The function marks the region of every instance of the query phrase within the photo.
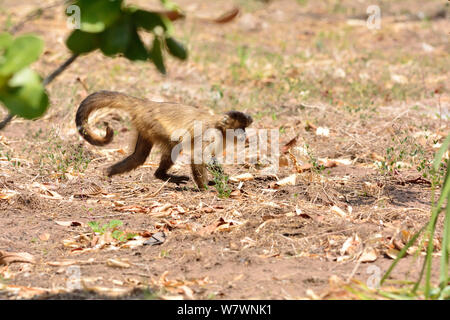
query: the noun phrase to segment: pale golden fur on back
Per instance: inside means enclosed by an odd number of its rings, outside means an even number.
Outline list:
[[[103,108],[111,108],[125,110],[131,117],[131,122],[138,132],[148,139],[157,140],[153,143],[164,144],[170,140],[171,134],[178,129],[186,129],[189,131],[193,126],[194,121],[202,121],[205,127],[214,127],[216,123],[220,121],[222,116],[213,116],[207,112],[191,106],[176,103],[162,102],[158,102],[132,97],[118,92],[104,91],[99,91],[89,96],[81,103],[76,115],[76,125],[81,135],[90,143],[96,145],[105,145],[112,141],[112,136],[108,138],[108,133],[106,135],[107,138],[98,136],[89,129],[88,122],[89,115],[95,110]],[[107,126],[107,132],[111,129]]]

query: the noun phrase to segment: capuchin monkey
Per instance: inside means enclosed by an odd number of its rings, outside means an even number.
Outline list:
[[[238,129],[245,130],[253,121],[250,115],[236,111],[231,111],[219,116],[212,115],[195,107],[176,103],[156,102],[132,97],[122,93],[107,91],[100,91],[90,95],[81,102],[76,114],[76,125],[81,136],[92,145],[103,146],[112,141],[114,133],[112,128],[106,123],[106,135],[102,137],[94,133],[88,126],[89,115],[94,111],[101,108],[112,108],[124,110],[131,116],[131,122],[137,131],[137,135],[134,152],[121,161],[107,168],[106,173],[109,177],[132,170],[143,164],[148,156],[153,146],[158,145],[162,154],[159,166],[154,174],[156,178],[178,184],[182,184],[189,180],[189,176],[178,176],[169,174],[168,170],[172,167],[176,158],[173,154],[172,149],[179,144],[179,140],[172,141],[173,137],[177,130],[184,129],[188,133],[191,140],[189,145],[194,146],[194,130],[194,123],[200,121],[203,130],[214,129],[218,130],[224,139],[226,135],[226,130],[230,129],[234,130]],[[193,177],[196,184],[200,189],[206,188],[208,184],[207,164],[202,161],[196,164],[191,158],[191,168]]]

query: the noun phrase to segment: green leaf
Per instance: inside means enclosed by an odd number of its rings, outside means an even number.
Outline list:
[[[40,84],[41,79],[40,78],[38,74],[32,70],[28,68],[25,68],[18,72],[9,80],[8,85],[10,87],[21,87],[28,84]]]
[[[128,47],[130,41],[132,37],[132,27],[133,27],[128,19],[124,18],[117,23],[106,29],[100,36],[100,48],[105,55],[113,55],[119,53],[125,53]]]
[[[167,9],[169,10],[173,10],[175,11],[180,10],[180,7],[176,4],[169,0],[161,0],[162,5]]]
[[[135,233],[127,233],[126,235],[126,239],[129,240],[130,240],[137,236],[137,234]]]
[[[187,58],[187,52],[184,46],[180,43],[171,37],[166,37],[165,40],[170,54],[182,60],[186,60]]]
[[[28,68],[25,68],[14,75],[8,82],[8,87],[4,88],[0,91],[0,99],[10,111],[12,113],[27,119],[33,119],[42,115],[46,110],[48,106],[49,100],[38,74],[34,71]]]
[[[90,221],[89,223],[88,221],[88,226],[92,228],[91,229],[95,232],[99,232],[100,229],[99,224],[97,221]]]
[[[113,231],[111,235],[112,235],[113,238],[119,241],[125,241],[125,237],[124,232],[119,230],[114,230],[116,231]]]
[[[27,66],[38,59],[43,49],[43,41],[39,38],[35,36],[31,35],[26,35],[15,38],[11,43],[7,36],[3,37],[4,44],[10,43],[5,52],[4,58],[1,62],[0,69],[0,76],[6,76],[11,75]]]
[[[440,269],[440,278],[439,280],[441,288],[445,288],[448,284],[449,280],[449,264],[450,242],[450,197],[447,198],[446,215],[444,221],[444,228],[442,240],[441,262]],[[447,298],[450,298],[450,287],[447,287]]]
[[[140,38],[135,27],[131,32],[131,38],[127,49],[125,52],[125,57],[132,61],[137,60],[146,60],[149,58],[149,54],[144,44]]]
[[[166,19],[165,19],[160,15],[156,13],[143,10],[136,10],[136,11],[132,13],[132,17],[134,22],[135,22],[136,26],[141,27],[148,31],[153,31],[154,27],[161,26],[165,32],[168,28]]]
[[[161,39],[160,41],[159,37],[155,36],[152,49],[150,53],[150,57],[157,68],[162,74],[166,74],[166,70],[164,64],[162,52]]]
[[[5,32],[0,34],[0,50],[1,50],[5,49],[9,47],[13,41],[13,36],[12,38],[11,34]]]
[[[110,26],[120,17],[121,13],[122,0],[77,0],[74,4],[80,6],[80,14],[81,30],[87,32],[94,33],[98,33],[103,31]]]
[[[450,298],[450,285],[447,286],[443,289],[441,290],[440,295],[440,299],[449,300]]]
[[[110,229],[113,229],[123,225],[123,222],[119,220],[111,220],[108,225],[109,230]]]
[[[437,153],[436,153],[433,165],[434,170],[438,170],[442,159],[444,154],[448,149],[449,151],[450,143],[450,134],[449,134],[444,141],[441,146]]]
[[[67,47],[73,52],[78,54],[91,52],[99,47],[99,35],[91,33],[84,32],[80,30],[74,30],[70,35],[66,41]]]

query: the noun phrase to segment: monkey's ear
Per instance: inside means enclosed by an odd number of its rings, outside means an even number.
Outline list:
[[[215,127],[217,129],[224,131],[228,128],[228,124],[230,120],[230,118],[228,114],[224,114],[222,118],[216,122]]]
[[[221,121],[224,126],[230,122],[230,115],[227,113],[226,115],[225,113]]]

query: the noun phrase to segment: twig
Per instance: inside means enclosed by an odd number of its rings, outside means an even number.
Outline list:
[[[432,185],[431,181],[430,181],[426,179],[421,176],[419,176],[419,177],[401,181],[402,185],[407,184],[405,183],[417,184],[424,183],[422,184]]]
[[[89,217],[93,219],[102,218],[111,218],[115,217],[122,216],[126,215],[126,213],[121,213],[117,214],[103,215],[91,216]]]
[[[147,197],[155,197],[158,193],[159,195],[159,193],[165,185],[169,182],[170,178],[168,179],[163,183],[159,189],[152,194]]]
[[[135,272],[127,272],[122,274],[127,275],[132,275],[144,277],[149,278],[153,277],[151,275]]]
[[[45,86],[49,84],[51,82],[60,74],[72,63],[75,61],[78,56],[78,54],[74,54],[70,57],[62,64],[55,70],[43,80],[43,85]]]
[[[0,123],[0,130],[1,130],[13,119],[14,115],[10,113],[10,114],[7,115]]]
[[[359,142],[357,138],[353,135],[343,130],[339,130],[341,133],[346,135],[352,138],[356,144],[357,144],[361,147],[366,147],[366,146]]]
[[[384,131],[387,127],[391,125],[399,118],[404,116],[409,113],[409,109],[399,114],[393,119],[387,123],[376,133],[378,139],[378,135]]]
[[[347,284],[350,283],[351,280],[355,274],[361,263],[361,261],[359,258],[354,268],[349,276],[346,281]]]
[[[339,233],[348,231],[353,230],[357,227],[355,226],[356,227],[351,227],[346,229],[334,231],[335,232],[327,232],[320,234],[308,236],[300,238],[297,240],[301,240],[312,239],[313,238],[325,236]]]
[[[65,0],[63,1],[57,1],[54,3],[44,7],[36,9],[27,14],[25,18],[21,21],[16,24],[12,27],[11,28],[9,32],[13,34],[19,31],[25,24],[26,23],[41,16],[44,10],[50,9],[66,3],[69,3],[71,1]]]

